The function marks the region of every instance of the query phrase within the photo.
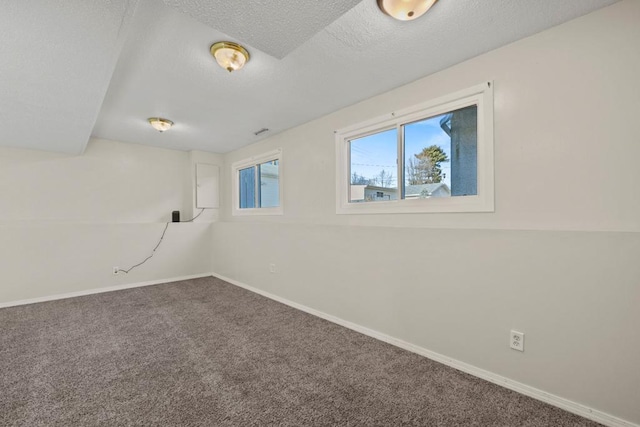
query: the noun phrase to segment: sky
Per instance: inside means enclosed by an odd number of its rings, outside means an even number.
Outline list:
[[[393,185],[397,185],[397,168],[396,164],[397,152],[397,130],[393,129],[351,141],[351,174],[356,173],[367,178],[372,178],[380,174],[382,169],[394,176]],[[441,115],[424,120],[405,125],[405,163],[415,154],[419,153],[423,148],[433,145],[439,145],[451,159],[450,151],[451,147],[450,138],[440,127]],[[450,186],[450,162],[441,163],[441,169],[446,176],[443,182]]]

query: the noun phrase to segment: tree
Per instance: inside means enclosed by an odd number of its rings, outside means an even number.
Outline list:
[[[373,180],[371,180],[374,184],[378,184],[381,187],[390,187],[393,185],[394,179],[393,174],[389,172],[388,172],[383,169],[377,174]]]
[[[406,178],[409,185],[416,185],[423,184],[429,182],[429,178],[433,173],[433,165],[428,158],[420,159],[415,156],[408,159],[406,170]]]
[[[364,177],[365,176],[360,175],[353,171],[351,179],[351,184],[354,185],[368,185],[370,181],[369,179]]]
[[[407,166],[407,179],[410,185],[415,185],[433,183],[440,183],[445,177],[441,168],[441,163],[450,161],[445,152],[438,145],[433,145],[423,148],[423,150],[409,159]]]

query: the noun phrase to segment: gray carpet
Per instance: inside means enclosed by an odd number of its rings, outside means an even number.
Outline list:
[[[183,426],[321,426],[325,425],[366,426],[418,425],[423,426],[592,426],[598,425],[553,407],[270,300],[214,278],[205,278],[5,309],[0,309],[0,426],[178,425]]]

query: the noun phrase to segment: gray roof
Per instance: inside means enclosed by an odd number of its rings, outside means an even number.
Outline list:
[[[434,183],[430,184],[410,185],[405,186],[405,196],[420,195],[424,192],[428,193],[425,195],[430,195],[441,187],[444,187],[444,191],[450,192],[448,186],[444,183]]]

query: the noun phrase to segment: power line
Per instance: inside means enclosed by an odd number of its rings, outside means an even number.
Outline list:
[[[390,165],[372,164],[355,163],[351,163],[352,166],[362,166],[381,167],[386,167],[395,168],[398,166],[396,165]]]

